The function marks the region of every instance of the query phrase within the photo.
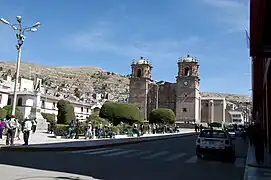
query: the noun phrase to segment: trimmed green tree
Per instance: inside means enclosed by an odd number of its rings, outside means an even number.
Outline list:
[[[40,114],[44,117],[43,118],[47,120],[47,122],[55,122],[56,120],[55,116],[56,118],[55,114],[46,113],[42,113]]]
[[[15,110],[15,115],[18,120],[22,121],[24,118],[23,114],[17,106]],[[10,118],[12,114],[12,106],[10,105],[8,105],[2,108],[6,110],[6,118]]]
[[[75,116],[74,109],[73,105],[68,101],[66,100],[61,99],[63,100],[59,100],[57,104],[58,111],[57,120],[57,124],[68,124],[70,121],[75,120]]]
[[[108,119],[111,122],[115,125],[117,125],[121,123],[119,122],[128,123],[126,124],[140,123],[142,120],[141,114],[139,108],[135,105],[127,103],[113,102],[108,101],[104,103],[100,110],[99,116],[102,118]]]
[[[150,114],[149,115],[149,123],[168,124],[173,124],[175,121],[175,116],[174,112],[170,109],[166,108],[158,108],[153,110],[152,110]]]
[[[6,117],[7,113],[7,112],[4,108],[0,108],[0,118],[2,119]]]

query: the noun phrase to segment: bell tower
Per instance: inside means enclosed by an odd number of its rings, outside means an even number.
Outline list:
[[[132,71],[131,78],[130,76],[129,95],[129,103],[137,104],[140,109],[145,120],[147,120],[147,99],[149,87],[149,85],[151,82],[152,75],[151,70],[152,72],[152,65],[149,63],[150,62],[142,57],[141,56],[140,60],[133,60],[131,67]]]
[[[199,64],[196,58],[192,57],[189,55],[185,56],[187,57],[181,58],[179,59],[178,64],[178,74],[176,78],[177,83],[176,90],[176,122],[199,122],[200,120],[200,103],[199,82],[200,82],[199,75]]]

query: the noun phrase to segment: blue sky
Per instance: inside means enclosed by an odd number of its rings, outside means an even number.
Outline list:
[[[153,65],[153,79],[174,82],[177,72],[177,64],[178,58],[184,56],[188,53],[196,57],[200,62],[201,91],[225,92],[243,94],[248,94],[251,86],[250,75],[250,63],[245,32],[249,25],[248,18],[248,0],[134,0],[82,0],[78,1],[72,0],[43,1],[29,0],[22,1],[16,0],[0,0],[0,16],[10,21],[14,21],[17,15],[23,16],[25,24],[30,25],[39,20],[42,24],[38,32],[27,34],[22,54],[22,61],[55,66],[97,66],[112,72],[118,72],[122,74],[129,74],[131,61],[142,56],[149,59]],[[14,61],[16,57],[15,45],[16,41],[14,32],[4,24],[0,24],[0,60]]]

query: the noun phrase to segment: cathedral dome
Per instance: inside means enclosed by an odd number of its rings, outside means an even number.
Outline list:
[[[149,61],[145,60],[142,56],[139,61],[136,63],[141,64],[148,64],[148,62]]]
[[[183,58],[183,61],[186,62],[190,62],[194,61],[194,58],[192,57],[188,54],[187,56]]]

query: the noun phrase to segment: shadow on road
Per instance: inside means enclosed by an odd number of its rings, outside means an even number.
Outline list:
[[[207,176],[215,176],[217,170],[212,170],[211,174],[207,171],[211,171],[210,167],[202,164],[203,163],[191,164],[185,164],[180,161],[173,163],[169,163],[154,161],[142,161],[130,158],[111,158],[99,156],[88,156],[80,154],[64,154],[53,152],[0,152],[0,164],[44,170],[65,173],[70,173],[75,175],[69,176],[60,174],[54,175],[43,173],[44,176],[51,176],[52,179],[59,180],[85,180],[87,179],[78,179],[77,175],[88,176],[87,180],[96,179],[105,180],[145,180],[153,179],[160,180],[165,179],[176,180],[182,177],[185,179],[199,179],[203,174]],[[177,139],[173,140],[164,141],[165,144],[161,144],[162,142],[156,143],[155,148],[172,144],[172,148],[180,148],[180,140]],[[39,180],[37,176],[43,176],[40,174],[32,174],[31,170],[28,170],[29,172],[28,176],[18,178],[14,178],[11,180]],[[191,136],[186,141],[190,143],[185,146],[190,146],[193,153],[195,147],[194,143],[196,138],[195,136]],[[242,156],[245,148],[241,143],[236,143],[239,145],[237,156]],[[225,171],[232,166],[220,166],[218,173]],[[194,169],[195,167],[198,173],[192,173],[186,169]],[[16,168],[9,173],[16,173]],[[236,174],[238,170],[234,171],[231,172]],[[216,168],[214,165],[212,168]]]

